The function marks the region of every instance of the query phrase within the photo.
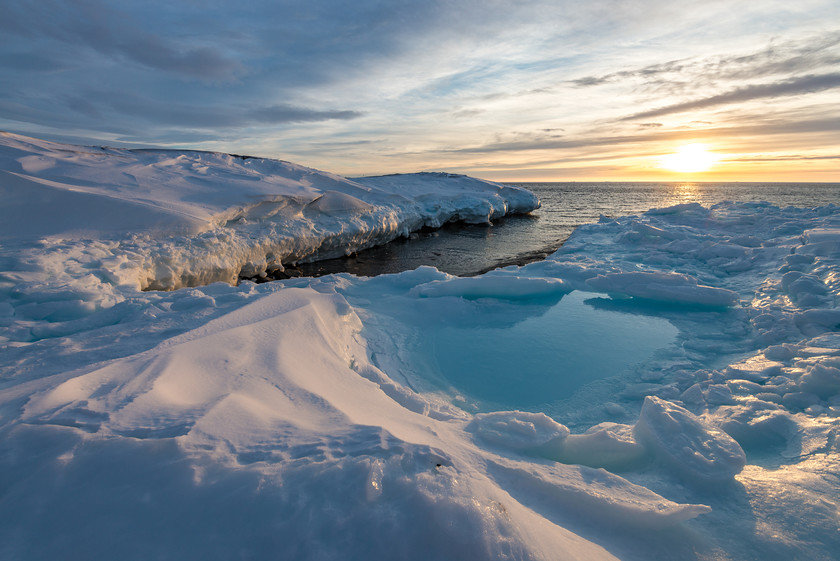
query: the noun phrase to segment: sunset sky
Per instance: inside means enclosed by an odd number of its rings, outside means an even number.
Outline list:
[[[0,129],[44,138],[88,144],[193,148],[279,158],[348,176],[429,170],[452,171],[500,181],[647,180],[840,181],[840,3],[836,0],[758,1],[468,1],[224,0],[145,2],[0,0]]]

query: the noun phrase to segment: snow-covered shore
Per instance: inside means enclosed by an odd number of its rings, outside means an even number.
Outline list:
[[[684,205],[582,227],[546,261],[460,279],[427,267],[372,279],[341,275],[260,284],[219,282],[314,256],[353,250],[453,218],[480,221],[535,206],[528,192],[467,178],[425,174],[350,181],[290,164],[203,153],[139,152],[73,147],[5,134],[1,139],[0,279],[0,556],[4,559],[268,559],[834,559],[839,548],[838,474],[840,411],[840,208],[781,209],[765,204]],[[602,347],[566,346],[548,322],[538,324],[555,359],[534,353],[517,357],[516,367],[480,361],[483,354],[512,352],[515,329],[548,318],[562,322],[569,302],[580,302],[567,320]],[[613,342],[651,325],[669,326],[650,352],[608,372],[586,370],[587,352],[623,360],[630,354]],[[528,408],[475,389],[501,378],[530,391]],[[582,374],[579,387],[561,395],[534,385],[536,379]]]
[[[540,204],[530,192],[464,176],[426,173],[366,178],[352,180],[286,162],[207,152],[158,150],[129,150],[60,144],[0,132],[0,190],[4,203],[0,211],[0,237],[5,247],[23,251],[18,268],[50,268],[43,260],[55,256],[54,276],[92,268],[108,276],[107,282],[158,290],[210,284],[217,281],[233,283],[240,277],[257,277],[269,271],[282,271],[285,265],[345,255],[395,239],[427,226],[436,228],[449,221],[488,222],[508,214],[530,212]],[[42,245],[30,252],[36,241]]]

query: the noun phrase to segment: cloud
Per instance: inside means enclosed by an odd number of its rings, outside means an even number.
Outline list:
[[[800,95],[819,92],[840,87],[840,73],[802,76],[783,81],[766,84],[757,84],[738,88],[724,93],[709,97],[671,105],[637,113],[621,119],[625,121],[658,117],[672,114],[730,104],[765,99]]]
[[[484,113],[485,113],[485,110],[479,109],[458,109],[451,113],[452,117],[456,119],[469,118],[475,117]]]
[[[590,87],[618,81],[630,78],[642,78],[649,81],[664,75],[678,74],[687,67],[685,61],[677,60],[647,66],[632,70],[625,70],[617,72],[609,73],[599,76],[588,76],[568,81],[573,85],[579,87]]]
[[[713,133],[747,135],[803,135],[823,133],[840,133],[840,116],[836,113],[820,114],[815,112],[807,119],[793,117],[785,118],[770,118],[763,120],[757,116],[754,120],[748,119],[743,119],[737,124],[729,126],[706,129]]]
[[[774,155],[773,157],[759,158],[731,158],[727,161],[734,162],[749,163],[768,162],[791,161],[808,161],[831,160],[840,160],[840,155],[813,156],[793,155]]]
[[[810,119],[798,120],[791,118],[768,119],[764,122],[757,119],[755,123],[739,124],[701,129],[677,130],[657,130],[645,133],[621,135],[581,136],[562,138],[550,136],[535,136],[510,141],[490,143],[478,146],[441,150],[445,153],[458,153],[481,154],[488,153],[557,150],[570,150],[584,148],[598,148],[608,146],[639,146],[646,143],[719,137],[723,138],[739,136],[805,134],[832,132],[840,132],[840,116],[833,115]]]
[[[142,142],[144,129],[149,143],[161,138],[157,129],[174,130],[173,127],[189,128],[194,133],[198,130],[215,130],[218,136],[229,130],[260,126],[274,126],[298,123],[310,123],[334,120],[349,120],[361,117],[363,112],[348,110],[326,110],[279,104],[268,106],[255,106],[211,104],[195,104],[156,100],[136,94],[101,91],[89,91],[82,95],[67,95],[62,98],[62,105],[68,109],[57,116],[53,107],[28,106],[0,100],[0,115],[14,115],[11,120],[45,126],[59,126],[65,129],[98,129],[108,133],[131,137],[133,142]]]
[[[23,52],[14,52],[0,55],[0,68],[6,68],[24,72],[52,72],[65,69],[70,65],[53,56],[47,56],[41,53]]]
[[[772,44],[762,50],[752,54],[740,56],[722,56],[702,61],[702,73],[714,78],[739,80],[778,75],[794,75],[819,69],[835,67],[840,61],[840,55],[835,47],[840,46],[840,32],[815,35],[803,41],[788,42],[778,45]]]
[[[680,93],[688,87],[696,88],[699,84],[708,85],[723,81],[741,81],[777,75],[792,76],[825,68],[835,68],[840,62],[840,55],[837,48],[840,44],[840,32],[816,34],[805,39],[768,45],[760,50],[746,54],[725,54],[707,57],[683,58],[605,74],[585,76],[567,82],[576,87],[584,88],[625,81],[639,81],[646,90],[658,89],[667,93]]]
[[[361,112],[349,110],[323,110],[287,105],[281,105],[246,107],[235,105],[203,105],[179,103],[163,103],[139,96],[122,95],[118,96],[98,96],[100,106],[112,108],[124,116],[131,116],[138,120],[153,123],[164,123],[168,126],[180,126],[198,129],[228,129],[259,125],[276,125],[334,120],[350,120],[362,116]]]
[[[491,143],[483,145],[445,150],[441,152],[456,153],[476,153],[511,152],[541,150],[557,150],[572,149],[584,147],[594,147],[644,142],[652,139],[651,135],[620,135],[614,136],[588,137],[584,136],[573,138],[563,139],[547,136],[530,138],[530,139]],[[676,136],[675,132],[666,134],[670,137]]]
[[[292,123],[309,122],[331,120],[348,120],[357,118],[363,116],[362,112],[347,110],[328,110],[324,111],[285,105],[275,105],[267,107],[262,107],[250,110],[246,112],[247,117],[255,123],[269,123],[273,124],[282,123]]]
[[[207,37],[200,39],[188,36],[165,37],[153,30],[159,26],[147,25],[154,16],[142,13],[142,7],[133,11],[116,8],[114,4],[91,0],[78,0],[66,2],[51,0],[32,2],[22,0],[4,8],[4,31],[17,35],[42,48],[49,47],[45,40],[77,51],[81,48],[87,48],[106,56],[133,62],[154,70],[167,72],[181,77],[209,81],[225,81],[234,79],[245,71],[241,64],[218,49]],[[44,57],[45,53],[31,55]]]

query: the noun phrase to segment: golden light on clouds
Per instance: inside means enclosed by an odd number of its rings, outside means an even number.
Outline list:
[[[720,160],[720,156],[708,150],[706,145],[698,143],[693,143],[682,146],[674,153],[663,156],[660,160],[660,167],[678,173],[695,173],[708,171],[711,168]]]

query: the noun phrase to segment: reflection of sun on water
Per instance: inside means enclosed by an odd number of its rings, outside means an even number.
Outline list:
[[[671,196],[675,199],[673,204],[682,204],[696,201],[698,197],[698,185],[693,183],[682,183],[672,186]]]
[[[667,155],[661,158],[660,162],[660,166],[671,171],[682,173],[693,173],[706,171],[716,163],[719,159],[717,155],[708,151],[704,144],[693,143],[683,146],[675,153]]]

